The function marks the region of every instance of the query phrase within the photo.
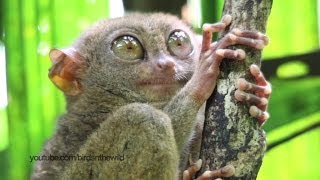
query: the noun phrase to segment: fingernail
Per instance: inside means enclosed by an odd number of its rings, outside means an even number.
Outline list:
[[[230,24],[232,20],[232,16],[228,14],[224,15],[224,16],[222,20],[222,22],[227,23],[225,24]]]
[[[251,70],[252,75],[257,76],[259,72],[260,71],[258,66],[256,64],[252,64],[250,67],[250,72]]]
[[[210,25],[206,23],[204,25],[203,23],[202,29],[205,30],[209,30],[210,29]]]
[[[216,54],[222,57],[224,56],[225,51],[221,49],[217,49],[219,50],[216,50]]]
[[[261,101],[261,105],[267,105],[268,104],[268,100],[266,98],[262,98]]]
[[[241,30],[237,28],[235,28],[232,30],[234,34],[239,35],[241,35]]]
[[[255,106],[251,106],[249,110],[249,113],[254,117],[258,117],[262,115],[263,114],[258,113],[261,111]]]
[[[265,45],[268,45],[270,43],[270,39],[266,36],[264,37],[265,43]]]
[[[257,43],[255,47],[257,49],[262,50],[265,46],[264,42],[261,40],[257,40]]]
[[[224,166],[221,170],[221,173],[225,175],[223,176],[227,176],[225,177],[230,176],[231,176],[235,173],[235,169],[234,166],[230,165],[226,165],[228,166]]]
[[[232,34],[229,34],[230,39],[233,41],[235,41],[237,38],[237,36]]]
[[[238,59],[241,60],[245,59],[246,55],[245,51],[241,49],[237,49],[236,51],[238,54]]]
[[[267,95],[271,94],[272,91],[271,86],[266,86],[264,92],[265,95]]]
[[[246,84],[247,84],[245,79],[241,78],[239,78],[236,82],[236,87],[240,89],[241,90],[245,90],[246,86]]]
[[[265,34],[259,33],[262,35],[260,35],[262,38],[266,46],[267,45],[268,45],[270,41],[270,40]]]
[[[198,160],[197,161],[195,164],[197,170],[200,170],[202,165],[202,160],[200,159]]]
[[[256,64],[252,64],[251,67],[258,69],[259,68]]]
[[[235,93],[235,95],[234,95],[237,100],[239,101],[243,101],[247,100],[247,97],[244,92],[240,90],[236,90]]]
[[[266,120],[270,118],[270,114],[268,112],[264,112],[264,120]]]

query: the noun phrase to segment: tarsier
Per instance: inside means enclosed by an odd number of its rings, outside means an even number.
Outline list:
[[[59,50],[55,49],[51,50],[50,55],[53,65],[49,72],[49,76],[55,85],[64,92],[67,102],[67,111],[59,120],[55,134],[45,145],[42,154],[59,156],[76,154],[96,156],[101,155],[120,155],[125,158],[121,161],[38,161],[32,174],[32,179],[176,179],[181,178],[190,179],[199,168],[200,163],[188,164],[189,154],[194,155],[190,158],[195,161],[200,157],[194,157],[201,141],[198,137],[202,130],[203,118],[203,106],[214,90],[219,72],[220,62],[225,58],[237,60],[245,59],[245,52],[240,49],[235,50],[227,49],[228,46],[238,44],[261,49],[268,43],[268,38],[260,32],[255,32],[232,29],[227,35],[216,42],[211,42],[212,33],[224,30],[231,22],[231,16],[227,15],[222,18],[221,22],[203,25],[203,40],[180,20],[174,16],[160,13],[153,14],[132,14],[124,17],[100,21],[81,35],[71,47]],[[237,100],[252,103],[250,113],[262,124],[269,116],[266,109],[270,92],[270,86],[256,65],[252,65],[250,69],[251,73],[257,80],[257,84],[253,84],[243,79],[237,81],[238,89],[234,95]],[[207,179],[215,176],[220,177],[232,175],[226,167],[221,169],[205,172],[199,179]]]

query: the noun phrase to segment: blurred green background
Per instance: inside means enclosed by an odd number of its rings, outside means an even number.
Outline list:
[[[118,0],[23,0],[5,0],[0,2],[0,126],[0,179],[28,179],[33,165],[29,160],[29,156],[38,154],[45,140],[52,135],[58,115],[64,111],[64,100],[62,94],[52,84],[46,75],[51,64],[47,54],[51,47],[66,47],[77,37],[79,33],[95,21],[102,18],[120,16],[123,12],[122,1]],[[318,165],[320,161],[320,56],[319,44],[320,0],[304,0],[279,1],[275,0],[267,27],[267,33],[271,40],[270,44],[263,52],[263,70],[273,86],[273,92],[269,108],[271,118],[264,127],[267,133],[269,150],[266,154],[258,178],[259,180],[270,179],[320,179],[320,169]],[[191,11],[195,28],[200,27],[205,22],[214,22],[219,20],[222,10],[223,0],[191,0],[187,1],[177,0],[151,1],[153,0],[128,0],[123,2],[126,11],[166,11],[180,15],[181,7],[187,2]]]

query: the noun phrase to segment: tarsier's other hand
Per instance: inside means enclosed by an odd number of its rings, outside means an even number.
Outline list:
[[[222,177],[229,177],[233,176],[235,172],[235,168],[231,165],[227,165],[219,169],[211,171],[206,171],[196,179],[199,180],[209,180],[213,178]],[[201,169],[202,161],[200,158],[197,162],[191,164],[189,168],[183,172],[183,180],[189,180],[193,177],[192,176],[196,174],[196,172],[200,170]]]
[[[250,67],[250,71],[257,83],[258,84],[254,84],[249,82],[242,78],[238,79],[236,85],[237,88],[239,89],[235,91],[235,98],[239,101],[246,101],[252,104],[249,111],[250,115],[256,118],[261,126],[262,125],[263,125],[265,121],[269,118],[269,113],[267,112],[268,100],[270,96],[271,92],[271,86],[269,82],[267,82],[262,73],[257,65],[251,65]]]
[[[190,81],[195,81],[198,86],[197,87],[194,96],[195,94],[196,99],[202,102],[206,101],[212,93],[215,87],[217,78],[220,71],[219,67],[221,62],[224,58],[238,60],[244,60],[246,57],[246,53],[241,49],[232,50],[226,48],[229,46],[238,44],[239,45],[243,45],[258,49],[263,49],[268,44],[269,40],[267,36],[259,32],[248,31],[244,31],[237,29],[232,30],[217,42],[211,42],[212,37],[212,33],[222,31],[231,23],[232,17],[229,15],[225,15],[220,22],[213,24],[205,24],[203,27],[203,38],[200,59],[195,70],[194,75]],[[235,95],[236,100],[241,101],[245,101],[253,104],[250,108],[249,112],[251,116],[256,117],[261,126],[269,117],[269,115],[266,111],[271,90],[271,87],[264,77],[258,66],[254,65],[250,65],[250,71],[257,82],[257,85],[249,82],[242,78],[238,79],[236,85],[237,89]],[[206,171],[197,178],[201,180],[223,177],[229,177],[235,174],[235,170],[232,165],[228,165],[217,170],[210,171]],[[191,165],[183,174],[183,180],[191,179],[194,174],[201,168],[201,159],[195,163],[191,163]]]

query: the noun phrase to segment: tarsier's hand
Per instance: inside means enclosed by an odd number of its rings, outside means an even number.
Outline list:
[[[212,33],[224,30],[231,22],[232,17],[229,15],[225,15],[220,22],[213,24],[205,24],[203,27],[203,37],[201,53],[199,62],[197,62],[196,68],[193,76],[190,80],[194,86],[195,92],[194,94],[197,100],[201,103],[205,102],[211,95],[215,87],[217,78],[220,71],[219,67],[221,62],[224,58],[238,60],[244,60],[247,54],[241,49],[232,50],[226,48],[229,46],[238,44],[239,45],[243,45],[258,49],[263,49],[268,43],[268,37],[260,32],[244,31],[237,29],[232,30],[217,42],[211,42],[212,37]],[[271,90],[270,83],[267,82],[264,77],[258,66],[251,64],[250,69],[251,73],[257,82],[257,85],[249,82],[242,78],[237,80],[236,87],[238,88],[235,93],[236,100],[241,101],[245,101],[253,104],[250,108],[249,112],[251,116],[256,117],[261,126],[269,117],[269,115],[266,111]],[[220,177],[229,177],[235,174],[234,166],[228,165],[217,170],[211,171],[206,171],[196,179],[202,180]],[[198,163],[191,163],[191,165],[183,174],[183,179],[190,179],[201,167],[200,159]]]
[[[255,117],[258,121],[261,126],[269,117],[269,113],[267,112],[268,100],[270,96],[271,92],[271,86],[269,82],[267,82],[262,73],[257,65],[251,65],[250,67],[250,71],[251,73],[254,77],[257,83],[258,84],[254,84],[249,82],[242,78],[238,79],[236,86],[238,89],[235,93],[235,98],[239,101],[246,101],[253,105],[250,108],[249,112],[251,116]]]
[[[202,47],[199,61],[197,62],[194,74],[190,81],[193,86],[194,91],[193,94],[199,103],[203,103],[209,98],[213,91],[215,87],[217,78],[219,74],[220,70],[219,68],[221,61],[225,58],[237,60],[244,60],[246,56],[245,52],[241,49],[232,50],[226,48],[229,46],[238,44],[239,45],[243,45],[258,49],[263,49],[268,43],[268,38],[263,34],[259,32],[244,31],[237,29],[233,29],[220,40],[212,43],[212,33],[218,32],[223,30],[230,24],[232,19],[230,15],[225,15],[220,22],[213,24],[203,24],[203,34]],[[266,110],[260,109],[264,112]],[[246,100],[244,99],[239,99],[240,100]]]

